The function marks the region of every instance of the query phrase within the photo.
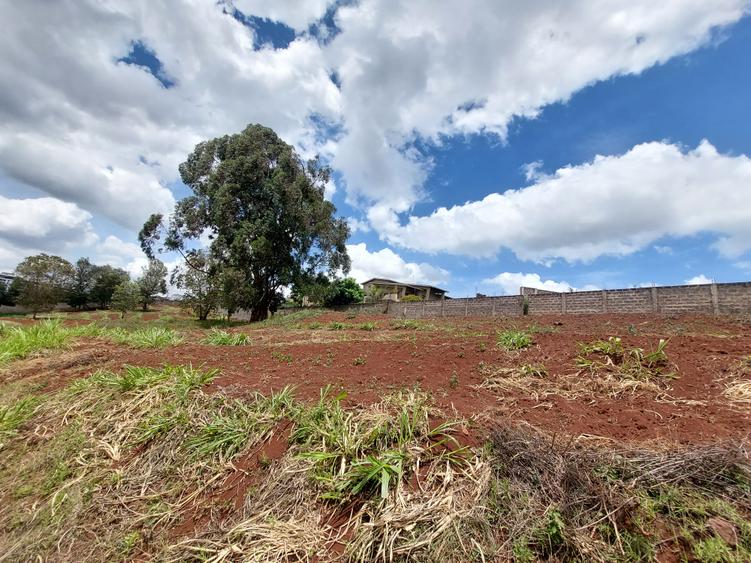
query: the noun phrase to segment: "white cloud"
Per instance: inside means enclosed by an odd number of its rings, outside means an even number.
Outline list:
[[[292,2],[261,0],[233,0],[234,5],[243,13],[284,23],[297,30],[304,30],[323,16],[328,6],[334,3],[334,0],[307,0],[303,2]]]
[[[354,234],[359,232],[366,233],[372,231],[367,221],[363,221],[352,217],[347,218],[347,222],[349,226],[351,234]]]
[[[751,160],[746,156],[720,155],[709,142],[704,141],[695,149],[684,153],[678,146],[662,142],[640,144],[621,156],[598,156],[590,163],[562,168],[532,186],[486,196],[483,200],[438,210],[427,216],[410,218],[404,226],[393,220],[384,232],[388,242],[416,250],[491,257],[504,247],[510,249],[521,259],[548,262],[559,258],[569,261],[590,261],[602,255],[627,255],[644,248],[664,236],[681,237],[707,232],[721,235],[714,247],[724,256],[735,257],[751,248]]]
[[[483,280],[483,284],[490,286],[501,288],[504,294],[511,295],[519,294],[520,288],[523,287],[535,288],[555,292],[564,292],[580,290],[586,291],[600,289],[599,287],[590,284],[577,288],[564,281],[543,280],[538,273],[504,272],[491,278]]]
[[[318,143],[309,117],[314,114],[329,120],[337,119],[339,92],[331,81],[317,40],[301,37],[284,50],[263,49],[254,52],[252,31],[223,11],[219,3],[197,0],[184,2],[182,6],[117,0],[107,3],[3,3],[0,12],[4,27],[0,42],[0,82],[12,86],[0,90],[0,170],[10,178],[136,230],[150,213],[170,210],[175,200],[167,185],[178,179],[177,166],[200,140],[238,131],[249,123],[260,122],[277,130],[286,140],[295,143],[304,156],[332,150],[325,141]],[[133,41],[140,41],[155,53],[175,86],[167,89],[143,67],[116,62],[129,54]]]
[[[674,252],[672,248],[673,247],[662,245],[654,245],[653,247],[656,252],[660,254],[668,255],[672,255]]]
[[[716,28],[737,21],[749,8],[748,0],[724,0],[708,3],[701,0],[677,0],[658,4],[647,0],[597,2],[585,0],[565,2],[565,6],[553,0],[531,3],[468,0],[462,3],[460,16],[454,3],[414,0],[397,10],[389,4],[373,0],[363,0],[337,11],[336,21],[342,32],[323,51],[341,80],[341,112],[345,132],[333,162],[344,173],[349,201],[373,203],[368,216],[376,230],[383,230],[393,222],[392,212],[405,212],[424,196],[422,185],[432,164],[407,147],[417,137],[440,143],[443,136],[487,132],[505,138],[509,122],[515,117],[533,118],[548,104],[565,100],[586,85],[615,76],[636,73],[709,42]]]
[[[81,209],[74,204],[47,197],[20,199],[6,198],[0,194],[0,270],[12,270],[24,257],[42,252],[64,255],[69,248],[77,246],[87,246],[96,242],[98,238],[91,223],[91,214]]]
[[[449,271],[424,263],[407,262],[397,254],[388,248],[372,252],[368,250],[365,243],[347,245],[347,250],[352,262],[352,268],[349,275],[361,283],[373,277],[379,277],[406,282],[435,285],[444,284],[449,278]]]
[[[699,274],[689,279],[685,280],[685,283],[689,285],[697,285],[710,284],[715,282],[703,274]]]
[[[547,0],[528,5],[510,1],[470,0],[462,4],[460,18],[455,4],[415,0],[396,10],[388,3],[366,0],[339,7],[335,20],[342,32],[323,43],[303,32],[285,49],[254,49],[254,32],[227,13],[227,3],[191,0],[176,4],[150,1],[112,0],[108,2],[5,2],[0,5],[0,83],[10,86],[0,89],[0,173],[33,189],[130,228],[138,228],[149,213],[168,210],[174,202],[169,186],[178,179],[177,166],[200,140],[238,131],[252,121],[271,126],[306,157],[321,152],[341,173],[347,200],[365,211],[372,228],[402,244],[396,214],[407,212],[427,195],[422,187],[433,164],[413,148],[416,138],[440,144],[444,136],[489,133],[503,138],[513,117],[534,117],[548,104],[565,100],[586,85],[618,75],[633,74],[709,43],[717,29],[737,21],[749,8],[749,0],[672,0],[656,4],[647,0],[577,0],[565,3]],[[321,17],[332,3],[327,0],[293,3],[235,0],[242,12],[281,21],[301,31]],[[166,88],[145,68],[117,61],[128,54],[135,40],[152,49],[174,86]],[[476,234],[452,247],[436,249],[488,255],[500,245]],[[516,235],[522,252],[533,258],[548,255],[548,241],[536,241],[523,224]],[[594,243],[587,252],[578,239],[552,254],[578,257],[613,251],[613,243]],[[726,255],[741,253],[745,238],[728,232],[716,245]],[[649,235],[623,230],[616,253],[628,252]],[[591,232],[598,213],[578,218],[583,231]],[[496,213],[498,193],[480,204]],[[340,88],[329,77],[336,73]]]

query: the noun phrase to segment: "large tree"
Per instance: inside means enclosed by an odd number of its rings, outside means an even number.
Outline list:
[[[52,309],[65,298],[70,288],[75,272],[73,265],[61,257],[42,253],[38,255],[27,257],[16,268],[16,274],[22,281],[18,303],[32,311],[34,319],[38,312]]]
[[[114,293],[117,286],[130,280],[129,274],[125,270],[107,265],[97,267],[95,281],[90,293],[91,300],[95,302],[102,308],[107,308],[110,304]]]
[[[87,305],[91,300],[91,293],[97,278],[98,267],[91,263],[88,258],[79,258],[74,266],[74,276],[68,298],[68,304],[79,310]]]
[[[142,275],[137,281],[140,293],[140,301],[143,311],[147,310],[149,305],[153,303],[157,295],[164,294],[167,292],[166,278],[168,272],[164,263],[156,259],[150,259],[149,264],[142,268]]]
[[[146,254],[153,258],[158,241],[163,237],[162,251],[178,251],[185,257],[188,267],[202,269],[192,261],[191,241],[208,231],[213,238],[209,249],[212,264],[208,272],[212,276],[230,268],[240,275],[245,289],[240,306],[251,310],[251,321],[263,320],[278,301],[281,288],[292,285],[299,277],[321,272],[349,271],[350,263],[345,244],[349,233],[346,221],[334,217],[335,206],[324,198],[324,188],[330,177],[330,169],[315,159],[304,163],[292,147],[281,140],[274,131],[260,125],[250,125],[242,133],[213,139],[199,144],[179,169],[183,181],[194,193],[178,202],[168,224],[164,224],[162,215],[151,215],[138,237]]]

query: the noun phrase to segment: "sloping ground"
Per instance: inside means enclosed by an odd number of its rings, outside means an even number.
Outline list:
[[[537,318],[533,320],[402,323],[384,318],[349,318],[331,315],[231,329],[251,336],[246,346],[205,345],[206,330],[138,338],[92,330],[61,350],[9,363],[0,376],[0,561],[165,560],[259,561],[402,560],[430,561],[639,560],[745,561],[751,559],[751,476],[747,450],[751,337],[743,319],[659,319],[643,317]],[[620,336],[623,354],[583,353],[577,343],[607,342],[608,336]],[[523,331],[533,343],[516,352],[498,346],[499,331]],[[665,359],[646,360],[661,338],[668,338]],[[126,343],[152,343],[160,349],[135,349]]]

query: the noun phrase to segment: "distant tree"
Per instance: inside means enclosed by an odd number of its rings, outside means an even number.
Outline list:
[[[91,263],[88,258],[79,258],[74,267],[74,275],[68,298],[68,304],[79,310],[87,305],[91,300],[92,290],[97,279],[97,275],[98,267]]]
[[[107,265],[102,266],[98,266],[96,270],[94,283],[90,293],[90,299],[99,305],[102,309],[109,307],[115,290],[118,285],[130,280],[129,274],[124,270]]]
[[[298,306],[303,306],[307,304],[312,304],[323,305],[328,299],[333,287],[330,279],[324,273],[320,273],[315,276],[301,276],[292,287],[290,295],[290,300]]]
[[[137,283],[128,280],[122,282],[115,287],[111,299],[111,305],[113,309],[121,312],[121,318],[125,317],[127,311],[134,310],[139,303],[140,295],[140,289]]]
[[[221,277],[213,273],[210,267],[208,253],[204,251],[196,251],[191,253],[191,261],[192,267],[186,265],[175,268],[171,277],[171,281],[175,286],[183,291],[181,300],[185,306],[190,308],[199,320],[205,320],[218,307],[221,300]]]
[[[232,269],[241,275],[244,289],[237,306],[251,310],[251,321],[262,320],[280,299],[281,288],[292,284],[302,274],[314,275],[319,272],[349,271],[350,263],[345,244],[349,231],[346,221],[334,217],[335,207],[324,198],[324,189],[331,172],[316,159],[303,163],[292,146],[285,143],[271,129],[251,124],[240,134],[225,136],[200,143],[180,168],[181,179],[194,193],[178,202],[168,224],[164,224],[162,215],[152,215],[139,234],[140,245],[150,258],[156,251],[176,251],[185,256],[188,267],[197,268],[190,260],[189,243],[207,230],[214,234],[208,251],[217,271]],[[163,235],[163,248],[154,248]]]
[[[352,278],[345,278],[333,282],[330,289],[327,293],[324,304],[327,306],[342,306],[362,302],[364,297],[364,291],[358,282]]]
[[[10,284],[6,284],[0,281],[0,306],[6,305],[10,305],[9,300],[8,292],[9,290]]]
[[[139,301],[142,307],[143,311],[147,310],[149,305],[153,303],[157,295],[165,294],[167,290],[166,281],[167,273],[167,269],[163,262],[155,259],[151,259],[148,265],[143,267],[141,276],[137,281],[140,294]]]
[[[365,295],[365,300],[372,302],[376,302],[381,300],[385,294],[385,289],[376,285],[370,285]]]
[[[21,290],[23,284],[23,280],[19,277],[15,277],[11,283],[5,287],[5,291],[4,296],[0,304],[10,306],[16,306]]]
[[[71,263],[61,257],[42,253],[42,254],[25,258],[16,268],[16,273],[23,281],[18,299],[18,303],[31,310],[35,319],[38,312],[53,309],[55,305],[64,299],[69,289],[75,273],[74,268]]]

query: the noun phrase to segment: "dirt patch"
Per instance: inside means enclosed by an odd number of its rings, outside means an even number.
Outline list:
[[[122,356],[122,348],[104,341],[91,339],[83,339],[78,341],[68,350],[59,350],[47,351],[34,357],[16,361],[10,366],[0,371],[0,382],[10,382],[22,380],[37,383],[43,391],[50,392],[61,388],[74,379],[88,376],[100,369],[120,369],[126,362],[118,361]]]
[[[691,443],[745,436],[751,426],[751,409],[730,403],[723,394],[727,381],[743,358],[751,355],[751,325],[747,319],[723,317],[662,317],[643,315],[550,316],[488,319],[428,319],[418,322],[419,330],[391,328],[393,319],[382,315],[363,315],[351,320],[343,313],[328,313],[303,321],[323,323],[336,319],[351,326],[344,330],[246,326],[235,329],[251,334],[250,346],[203,346],[198,333],[183,345],[157,350],[136,350],[93,341],[79,343],[75,352],[89,347],[88,356],[81,354],[75,366],[55,368],[47,357],[30,364],[14,364],[14,377],[35,377],[63,382],[92,372],[103,365],[115,369],[123,364],[158,366],[167,363],[219,368],[221,373],[208,390],[242,397],[257,392],[268,393],[292,384],[297,399],[316,401],[323,386],[346,391],[345,405],[374,403],[391,391],[418,386],[431,393],[439,407],[471,419],[481,427],[500,419],[523,420],[551,432],[576,436],[592,436],[619,441],[665,440]],[[541,394],[526,389],[498,392],[478,387],[484,382],[483,365],[510,368],[531,364],[545,365],[545,385],[559,388],[566,378],[589,377],[595,386],[597,374],[577,374],[578,343],[619,335],[625,348],[654,349],[660,338],[670,339],[666,350],[676,378],[661,382],[659,392],[625,392],[614,396],[605,392]],[[506,352],[496,344],[496,332],[510,328],[530,330],[534,341],[532,347],[517,353]],[[378,326],[372,331],[351,328],[367,321]]]

